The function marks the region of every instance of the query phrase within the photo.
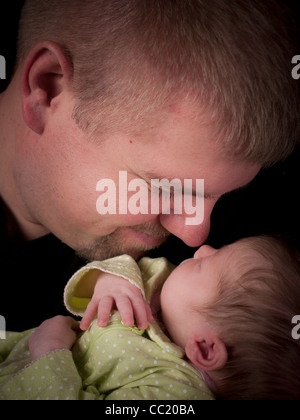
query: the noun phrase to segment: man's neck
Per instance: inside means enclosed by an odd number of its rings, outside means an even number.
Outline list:
[[[29,241],[35,239],[36,239],[40,236],[33,236],[26,231],[21,225],[16,218],[10,209],[0,197],[0,205],[3,209],[3,212],[5,216],[7,233],[10,240],[17,243],[20,242],[24,242]]]

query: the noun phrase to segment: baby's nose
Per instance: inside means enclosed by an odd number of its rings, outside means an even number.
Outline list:
[[[206,258],[215,254],[218,250],[208,245],[202,245],[199,250],[194,254],[194,258],[197,259]]]

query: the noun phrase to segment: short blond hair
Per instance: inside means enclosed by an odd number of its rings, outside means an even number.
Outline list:
[[[292,333],[292,320],[295,315],[300,315],[300,256],[296,250],[280,238],[264,236],[242,240],[238,243],[244,254],[244,259],[239,251],[238,269],[232,277],[232,267],[225,272],[220,282],[218,297],[204,311],[207,320],[217,328],[228,350],[229,357],[227,365],[216,374],[217,395],[223,399],[246,400],[298,400],[300,396],[300,341],[293,340]],[[259,255],[257,266],[245,271],[248,262],[249,256],[253,251]],[[234,278],[243,265],[241,278]]]
[[[116,129],[122,124],[134,131],[148,130],[152,115],[162,115],[161,110],[173,101],[185,99],[197,101],[200,105],[202,118],[213,127],[213,136],[219,143],[222,150],[241,160],[268,166],[288,156],[299,141],[299,85],[291,76],[291,59],[297,52],[289,36],[284,16],[286,11],[274,0],[84,0],[27,0],[22,12],[19,35],[18,62],[22,63],[31,48],[40,40],[51,40],[61,45],[70,59],[74,72],[74,91],[78,101],[73,115],[80,127],[88,132],[91,137],[99,137],[104,130]]]

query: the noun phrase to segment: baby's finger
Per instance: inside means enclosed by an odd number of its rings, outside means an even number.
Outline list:
[[[86,331],[89,327],[91,323],[94,319],[97,314],[98,305],[97,302],[96,302],[92,300],[89,304],[87,308],[83,318],[81,322],[80,327],[82,331]]]
[[[148,323],[154,322],[153,321],[151,310],[149,311],[147,302],[142,297],[138,299],[135,299],[132,303],[134,310],[135,318],[139,329],[144,330],[148,328]]]
[[[110,316],[114,303],[114,298],[110,296],[108,296],[101,299],[101,300],[98,307],[98,326],[101,327],[106,327],[109,321]]]
[[[133,308],[130,299],[126,296],[122,296],[124,297],[121,297],[116,300],[116,304],[121,316],[123,323],[126,327],[131,327],[134,325],[134,321]]]
[[[148,302],[145,301],[145,305],[147,314],[147,318],[149,323],[153,323],[154,321],[154,319],[150,305],[149,306]]]

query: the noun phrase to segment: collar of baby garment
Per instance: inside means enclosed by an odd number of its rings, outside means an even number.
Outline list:
[[[116,310],[112,312],[108,325],[108,327],[116,326],[133,332],[138,335],[147,337],[158,345],[164,352],[168,353],[173,356],[183,359],[185,355],[185,351],[181,348],[175,344],[171,342],[171,341],[164,332],[157,321],[155,321],[145,330],[140,330],[137,326],[131,327],[126,327],[123,323],[119,312]],[[90,328],[95,328],[96,322],[95,320],[91,325]]]
[[[161,291],[166,280],[171,274],[175,267],[164,258],[153,259],[145,257],[138,264],[143,278],[146,298],[151,305],[152,309],[154,303],[154,314],[155,321],[148,326],[147,333],[150,339],[155,342],[165,351],[177,357],[182,358],[185,356],[185,351],[174,343],[167,337],[165,328],[161,319],[157,318],[160,311],[160,297]]]
[[[180,358],[184,358],[185,354],[184,350],[175,344],[170,340],[162,329],[157,321],[155,321],[148,326],[147,330],[138,330],[137,326],[131,327],[125,327],[123,323],[120,315],[118,311],[113,311],[109,322],[109,326],[121,324],[123,329],[124,328],[131,331],[138,335],[142,336],[143,335],[147,336],[160,347],[163,351],[172,355]]]
[[[201,375],[203,380],[208,388],[215,394],[217,393],[217,389],[215,384],[211,377],[209,376],[207,372],[204,371],[199,369],[194,365],[192,363],[193,368],[198,371]]]
[[[162,330],[159,325],[155,320],[147,329],[147,333],[152,341],[156,342],[163,350],[164,351],[171,354],[172,355],[180,358],[184,358],[185,354],[185,351],[181,348],[175,344],[171,342],[171,341]]]

